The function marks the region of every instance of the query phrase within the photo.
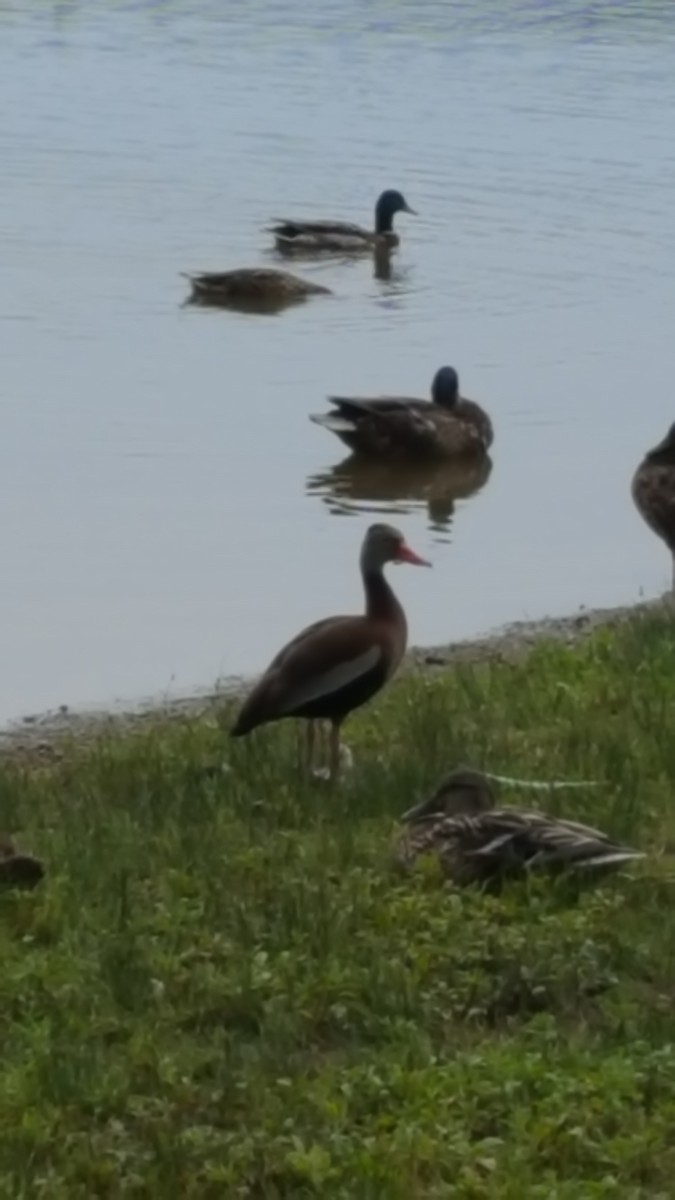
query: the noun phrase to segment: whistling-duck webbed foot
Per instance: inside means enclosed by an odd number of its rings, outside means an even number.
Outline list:
[[[352,770],[354,766],[354,757],[352,751],[342,740],[339,745],[339,758],[337,771],[337,775],[343,774]],[[331,768],[327,766],[314,768],[312,773],[313,777],[318,780],[332,782],[334,777],[331,774]]]
[[[353,756],[348,746],[340,741],[340,727],[321,720],[308,720],[305,729],[300,728],[298,744],[298,767],[301,777],[332,782],[336,780],[342,770],[350,770],[353,766]],[[314,766],[315,759],[328,765]]]

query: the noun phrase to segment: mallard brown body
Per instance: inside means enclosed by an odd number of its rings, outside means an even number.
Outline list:
[[[673,588],[675,592],[675,423],[662,442],[647,453],[634,474],[631,489],[634,502],[640,514],[649,527],[664,541],[671,553],[673,561]]]
[[[556,874],[567,871],[592,876],[615,870],[627,862],[643,857],[642,853],[617,843],[602,831],[583,824],[551,816],[538,811],[495,807],[495,792],[486,777],[477,772],[461,769],[450,774],[441,784],[431,798],[403,814],[408,826],[400,836],[395,852],[397,863],[409,869],[419,857],[431,853],[438,858],[445,874],[458,885],[483,884],[536,870]]]
[[[226,307],[274,308],[306,300],[309,296],[321,294],[327,295],[331,293],[329,288],[278,269],[268,268],[242,268],[223,272],[206,272],[194,274],[185,274],[192,286],[192,302],[213,306]]]
[[[477,403],[460,395],[457,372],[450,366],[438,370],[431,385],[431,401],[407,397],[385,396],[372,398],[329,396],[336,412],[310,415],[311,420],[335,433],[353,452],[374,457],[400,456],[419,459],[440,458],[460,460],[482,458],[493,442],[494,432],[490,417]]]

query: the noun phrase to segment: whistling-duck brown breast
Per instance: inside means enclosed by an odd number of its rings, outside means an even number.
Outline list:
[[[405,614],[383,572],[385,564],[393,562],[430,566],[407,545],[401,532],[387,524],[373,524],[367,531],[361,547],[360,566],[365,592],[366,605],[364,615],[329,617],[306,628],[279,652],[244,703],[231,733],[235,737],[243,736],[260,725],[289,717],[303,718],[309,721],[307,735],[307,768],[311,769],[314,750],[314,721],[327,719],[331,724],[329,776],[333,780],[338,773],[340,753],[340,728],[346,716],[374,696],[395,673],[406,649],[407,629]]]

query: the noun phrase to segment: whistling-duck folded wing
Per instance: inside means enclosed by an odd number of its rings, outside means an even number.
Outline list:
[[[392,647],[383,631],[366,627],[361,618],[345,616],[327,619],[310,626],[279,652],[243,707],[234,731],[235,735],[244,733],[256,726],[285,717],[293,716],[315,718],[328,717],[343,704],[347,713],[354,692],[362,691],[365,699],[374,694],[385,680],[391,661]]]

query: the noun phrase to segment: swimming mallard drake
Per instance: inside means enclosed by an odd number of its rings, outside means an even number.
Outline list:
[[[378,199],[375,208],[375,225],[372,231],[353,223],[328,220],[275,220],[266,230],[274,234],[277,249],[283,252],[326,252],[350,254],[372,250],[382,245],[393,248],[399,244],[399,238],[393,229],[393,217],[400,212],[418,215],[409,206],[400,191],[395,190],[385,190]]]
[[[460,768],[447,776],[429,799],[408,810],[401,819],[408,824],[398,843],[396,857],[401,866],[410,867],[419,856],[430,853],[438,855],[445,873],[458,885],[494,882],[507,876],[521,875],[536,869],[555,874],[565,871],[599,874],[616,869],[628,861],[644,857],[641,852],[621,845],[599,830],[537,811],[495,807],[496,797],[490,781],[478,771]]]
[[[310,419],[334,432],[352,451],[370,455],[402,455],[416,457],[470,458],[484,455],[494,439],[491,419],[478,404],[460,396],[458,374],[453,367],[445,366],[436,371],[431,387],[431,401],[405,397],[384,396],[372,399],[365,398],[329,396],[329,401],[338,408],[336,413],[312,414]]]
[[[0,835],[0,886],[34,888],[44,876],[44,867],[39,860],[30,855],[19,852],[12,838],[6,835]]]
[[[269,268],[243,268],[222,272],[207,272],[195,274],[182,273],[192,284],[192,302],[221,307],[235,307],[255,310],[267,308],[279,308],[286,305],[306,300],[308,296],[316,294],[331,294],[330,289],[285,271]]]
[[[668,545],[673,561],[673,573],[672,586],[675,593],[675,424],[673,424],[664,439],[646,454],[633,476],[631,489],[634,502],[645,522]]]

